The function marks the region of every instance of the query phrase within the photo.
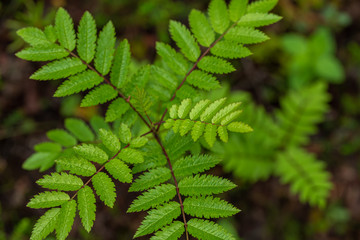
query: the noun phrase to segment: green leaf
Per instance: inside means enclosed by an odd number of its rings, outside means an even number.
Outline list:
[[[128,212],[134,212],[145,211],[149,209],[149,208],[153,208],[170,200],[175,197],[176,193],[176,190],[174,185],[170,184],[164,184],[159,186],[158,186],[145,192],[141,195],[135,200],[133,202],[127,211]]]
[[[189,17],[189,22],[191,29],[191,30],[198,41],[202,46],[209,47],[215,40],[215,34],[211,27],[211,26],[208,20],[205,15],[201,12],[197,10],[193,9],[190,14]]]
[[[248,125],[244,123],[240,122],[233,122],[231,123],[227,126],[227,129],[232,132],[245,133],[253,131],[253,129]]]
[[[129,192],[133,192],[146,190],[165,182],[171,178],[171,173],[169,169],[164,167],[157,167],[159,168],[152,169],[137,178],[133,183],[129,189]]]
[[[81,221],[84,227],[87,232],[90,232],[95,220],[95,216],[96,206],[95,202],[96,202],[94,194],[92,190],[89,186],[83,186],[85,187],[79,190],[77,200],[78,198],[78,203],[79,215],[81,219]]]
[[[103,81],[103,78],[98,75],[98,74],[91,70],[88,70],[73,76],[70,76],[68,80],[65,81],[59,86],[54,95],[54,97],[62,97],[90,89],[99,84]]]
[[[90,120],[90,124],[92,128],[99,137],[100,133],[100,129],[105,129],[103,130],[111,131],[111,127],[109,125],[102,116],[96,115],[94,115]]]
[[[208,195],[222,193],[230,190],[237,186],[236,185],[228,180],[218,177],[210,175],[194,175],[196,176],[187,177],[183,179],[179,182],[179,189],[181,194],[184,195],[189,196]]]
[[[57,34],[54,26],[53,25],[49,25],[45,27],[44,32],[47,38],[50,42],[55,43],[57,39]]]
[[[190,98],[186,99],[182,100],[182,101],[178,109],[178,117],[180,118],[184,118],[188,115],[190,111],[192,106],[192,102]]]
[[[120,126],[119,131],[119,137],[121,142],[125,144],[128,144],[131,140],[132,136],[130,128],[125,124],[122,123]]]
[[[242,58],[252,55],[251,51],[247,48],[242,46],[242,45],[235,42],[225,40],[219,42],[210,50],[212,54],[219,57],[232,59],[237,58]]]
[[[106,162],[107,161],[109,157],[108,156],[103,150],[98,147],[91,144],[84,144],[76,146],[74,148],[75,153],[81,157],[82,157],[90,161],[96,162],[101,164]]]
[[[90,63],[93,59],[95,54],[96,42],[96,32],[97,34],[96,24],[94,19],[91,14],[87,11],[83,14],[83,15],[79,23],[78,30],[78,34],[77,51],[81,59],[83,59],[86,63]]]
[[[100,139],[107,149],[108,149],[112,152],[116,152],[120,150],[121,145],[119,140],[113,132],[109,130],[101,129],[99,131],[99,137]]]
[[[64,203],[70,199],[69,195],[63,192],[51,191],[45,191],[33,197],[27,205],[27,207],[34,208],[34,209],[41,208],[50,208],[54,207],[59,206]]]
[[[270,11],[277,5],[278,1],[279,0],[258,0],[260,1],[255,1],[251,3],[248,7],[247,12],[250,13],[256,13],[254,12],[261,13],[266,13]]]
[[[109,21],[103,28],[99,35],[97,43],[94,65],[97,71],[99,71],[102,75],[106,75],[110,70],[112,63],[114,52],[115,40],[115,30],[113,24]]]
[[[221,74],[228,73],[232,72],[236,70],[230,63],[223,59],[215,57],[216,56],[205,56],[199,61],[198,66],[200,69],[208,72],[213,73]]]
[[[183,222],[175,221],[174,222],[170,224],[171,225],[165,227],[161,230],[155,233],[155,234],[152,238],[151,236],[151,240],[177,240],[181,237],[185,230]]]
[[[228,142],[228,132],[226,127],[224,126],[219,126],[217,131],[218,131],[219,138],[224,142],[226,142],[224,143]]]
[[[247,10],[248,0],[231,0],[230,4],[229,5],[229,14],[231,21],[236,22],[245,14]]]
[[[32,27],[28,27],[20,29],[16,32],[23,40],[33,46],[44,45],[42,46],[50,45],[51,43],[47,38],[43,31],[38,28]]]
[[[92,183],[95,190],[97,194],[104,203],[111,208],[115,205],[114,204],[116,198],[115,185],[108,175],[106,173],[100,172],[99,171],[92,179]]]
[[[81,60],[77,58],[73,58],[69,57],[52,62],[42,67],[29,77],[32,79],[37,80],[54,80],[68,77],[69,76],[76,74],[83,71],[87,68],[81,61]]]
[[[44,214],[44,215],[39,218],[34,227],[31,234],[30,240],[42,240],[54,230],[58,222],[58,218],[60,213],[60,208],[53,208],[49,210]]]
[[[67,11],[63,8],[59,8],[56,14],[55,21],[55,27],[57,34],[59,43],[65,48],[71,51],[75,49],[76,41],[75,36],[75,32],[73,22],[70,16]]]
[[[117,157],[126,162],[132,164],[140,163],[144,162],[144,158],[141,152],[135,149],[131,148],[124,148],[126,149],[122,149],[120,153],[119,153]]]
[[[206,141],[209,145],[210,147],[214,147],[213,146],[216,140],[217,132],[217,126],[216,126],[212,124],[207,124],[205,130],[204,136]]]
[[[212,103],[204,110],[200,116],[200,120],[204,122],[206,122],[210,120],[220,109],[226,101],[226,98],[221,98]]]
[[[157,81],[160,84],[168,89],[173,90],[177,87],[178,83],[178,80],[176,76],[170,72],[162,68],[155,66],[151,66],[151,71],[152,75]]]
[[[82,176],[92,176],[96,171],[96,169],[94,165],[88,161],[80,157],[74,156],[70,156],[72,157],[62,157],[56,160],[56,162],[62,169],[63,170],[68,170],[70,173]]]
[[[69,118],[65,119],[65,127],[78,139],[82,142],[93,141],[95,140],[95,137],[93,133],[89,127],[87,126],[85,122],[79,119],[72,118]]]
[[[205,124],[204,124],[200,122],[196,122],[193,127],[191,133],[192,139],[196,142],[202,135],[205,129]]]
[[[188,230],[191,235],[200,240],[234,240],[236,239],[221,226],[213,222],[207,220],[203,220],[194,218],[189,221],[188,222]]]
[[[187,83],[191,84],[192,85],[201,89],[208,90],[212,90],[217,89],[221,87],[219,83],[216,78],[212,75],[199,70],[193,70],[187,78]]]
[[[238,109],[240,107],[241,103],[240,102],[236,102],[231,104],[230,104],[222,109],[216,113],[214,117],[212,118],[211,123],[216,124],[220,123],[223,119],[231,113]]]
[[[126,183],[131,183],[132,181],[133,176],[130,168],[123,162],[118,159],[112,159],[112,160],[108,162],[105,166],[106,170],[116,179],[121,182]]]
[[[50,168],[54,164],[54,160],[59,156],[59,153],[55,152],[38,152],[40,153],[35,153],[30,156],[30,157],[26,159],[22,166],[23,169],[28,170],[34,170],[39,168],[41,170],[39,171],[44,171]]]
[[[82,101],[80,106],[82,107],[86,107],[93,106],[107,102],[115,98],[118,94],[118,93],[114,88],[107,84],[102,84],[91,91],[84,97]]]
[[[202,218],[213,218],[228,217],[236,214],[240,211],[232,205],[225,201],[218,198],[214,198],[209,196],[207,197],[190,197],[185,199],[183,204],[185,213],[192,216]]]
[[[247,27],[234,27],[229,30],[224,36],[225,40],[233,41],[238,43],[245,44],[254,44],[263,42],[269,39],[269,37],[262,32],[256,29]]]
[[[279,16],[274,14],[260,13],[248,13],[242,17],[238,23],[239,26],[250,27],[260,27],[272,24],[277,22],[283,18]]]
[[[110,104],[107,111],[106,110],[106,115],[105,120],[108,122],[112,122],[119,118],[129,109],[129,105],[125,100],[121,98],[117,98]]]
[[[62,205],[58,219],[58,223],[56,227],[56,235],[58,240],[65,240],[70,232],[72,228],[74,220],[76,213],[76,207],[77,205],[75,200],[72,200]]]
[[[160,42],[156,42],[156,48],[158,55],[162,57],[163,60],[168,66],[170,68],[176,73],[180,75],[186,75],[187,71],[188,71],[189,65],[185,58],[183,56],[168,45]]]
[[[47,132],[47,136],[49,139],[62,145],[65,147],[71,147],[77,144],[77,140],[67,132],[65,130],[59,129],[55,129]]]
[[[69,55],[69,51],[68,53],[64,48],[59,46],[55,44],[51,45],[47,45],[41,46],[36,46],[28,48],[25,49],[17,53],[16,52],[16,56],[22,59],[30,61],[48,61],[53,60],[60,59]]]
[[[71,191],[75,191],[79,189],[83,186],[83,182],[79,177],[63,172],[59,173],[53,173],[50,175],[46,175],[42,178],[36,181],[36,183],[44,188],[53,189],[51,190]]]
[[[208,106],[210,104],[210,100],[206,99],[199,101],[193,108],[190,113],[189,116],[191,120],[195,120],[199,118],[199,117]]]
[[[131,147],[135,148],[139,148],[142,147],[148,143],[148,138],[144,137],[135,137],[137,138],[133,138],[130,143]]]
[[[190,32],[184,25],[178,22],[171,20],[170,21],[169,30],[172,38],[176,43],[185,57],[194,62],[199,58],[200,54],[200,49],[191,33]]]
[[[208,12],[210,20],[214,30],[218,33],[220,34],[224,33],[227,29],[230,23],[229,15],[228,12],[226,4],[224,0],[212,0],[210,4],[209,5]]]
[[[130,46],[127,40],[125,38],[119,45],[115,53],[114,63],[111,70],[110,80],[117,88],[121,88],[126,84],[128,75],[129,67],[131,59]]]
[[[181,214],[180,206],[179,203],[174,202],[170,202],[170,203],[152,210],[149,213],[142,222],[141,226],[137,229],[137,231],[134,236],[134,238],[146,235],[154,232],[166,225],[169,224]]]
[[[197,155],[195,156],[188,156],[184,158],[182,158],[176,161],[173,166],[173,170],[176,177],[182,177],[187,176],[198,173],[203,172],[206,170],[208,170],[213,167],[220,163],[221,160],[217,157],[210,155]]]
[[[61,152],[62,148],[60,144],[51,142],[43,142],[38,144],[37,143],[34,147],[34,150],[38,152]]]
[[[242,111],[243,110],[239,110],[235,111],[231,113],[224,117],[221,121],[221,125],[227,125],[231,122],[236,119],[241,115]]]

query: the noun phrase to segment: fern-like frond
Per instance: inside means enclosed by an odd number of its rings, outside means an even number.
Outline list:
[[[188,230],[191,235],[200,240],[234,240],[236,239],[221,226],[213,222],[206,220],[202,220],[194,218],[188,222]]]
[[[180,204],[175,202],[171,202],[159,207],[156,209],[151,210],[142,222],[141,226],[137,229],[137,231],[134,236],[135,238],[138,237],[146,235],[154,232],[166,225],[169,224],[181,214],[180,205]]]
[[[154,236],[149,239],[153,240],[177,240],[181,237],[185,230],[183,222],[175,221],[169,225],[165,227],[161,230],[157,232],[156,232]]]
[[[209,47],[215,40],[215,34],[208,20],[205,15],[201,12],[197,10],[193,9],[190,14],[189,17],[189,22],[191,29],[191,30],[198,41],[202,46]]]
[[[53,191],[45,191],[33,197],[27,205],[27,207],[34,208],[50,208],[59,206],[64,203],[68,201],[70,199],[69,195],[63,192]]]
[[[96,193],[105,204],[106,205],[112,208],[114,204],[116,197],[115,189],[115,185],[111,179],[106,173],[100,172],[98,173],[92,177],[92,183],[96,192]]]
[[[199,155],[195,156],[188,156],[178,160],[174,163],[173,167],[174,173],[176,177],[182,177],[187,176],[198,173],[208,170],[213,167],[220,163],[221,160],[218,157],[210,155]]]
[[[164,184],[159,186],[158,186],[145,192],[141,195],[135,200],[133,202],[130,207],[129,206],[128,212],[135,212],[148,210],[149,208],[153,208],[164,203],[165,202],[167,202],[176,196],[176,190],[174,185],[170,184]]]
[[[179,189],[181,194],[188,196],[193,196],[206,195],[217,194],[225,192],[232,189],[237,186],[230,181],[226,179],[210,175],[194,175],[196,176],[187,177],[183,179],[179,182]]]
[[[158,168],[152,169],[140,176],[134,181],[129,189],[130,192],[141,191],[146,190],[165,182],[171,178],[171,173],[169,169],[164,167],[160,167]]]
[[[96,41],[97,35],[96,24],[94,19],[91,14],[87,11],[83,14],[83,15],[79,23],[78,29],[78,33],[77,38],[78,38],[77,45],[77,51],[81,59],[83,59],[86,63],[90,63],[93,59],[95,55]]]
[[[241,210],[239,210],[227,202],[218,198],[214,198],[209,196],[207,197],[190,197],[185,199],[183,204],[185,213],[195,217],[203,218],[211,218],[228,217],[236,214]]]
[[[283,183],[290,183],[292,192],[299,195],[301,201],[314,206],[325,207],[327,198],[332,187],[330,180],[330,174],[325,170],[324,163],[319,161],[312,155],[299,148],[289,148],[287,151],[278,155],[276,163],[276,172]]]
[[[38,80],[54,80],[58,79],[65,78],[83,71],[86,69],[86,65],[83,64],[81,60],[77,58],[73,58],[69,57],[52,62],[44,66],[30,76],[31,79]]]

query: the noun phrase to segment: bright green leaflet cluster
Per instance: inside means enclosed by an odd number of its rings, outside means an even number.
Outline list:
[[[243,118],[252,123],[255,130],[253,133],[246,136],[234,136],[230,138],[227,145],[223,145],[221,150],[224,154],[225,169],[233,171],[235,175],[245,180],[253,182],[266,179],[273,175],[278,176],[282,182],[289,183],[292,192],[299,195],[302,202],[315,206],[324,207],[332,186],[330,179],[330,174],[326,171],[323,163],[315,158],[312,154],[306,152],[302,147],[310,141],[309,136],[317,132],[317,124],[323,121],[324,115],[329,109],[328,103],[330,99],[327,90],[326,84],[322,83],[316,83],[291,92],[281,100],[281,108],[275,112],[275,120],[265,112],[263,108],[257,107],[242,96],[238,98],[244,101],[246,106],[244,110]],[[245,147],[241,148],[234,148],[241,145]]]
[[[43,192],[31,199],[28,206],[34,208],[51,208],[37,221],[30,239],[42,239],[55,230],[58,239],[65,239],[71,230],[75,215],[79,214],[84,228],[90,232],[95,218],[96,196],[109,207],[113,207],[116,199],[114,179],[124,183],[131,183],[130,192],[144,192],[130,205],[129,212],[148,211],[147,215],[133,237],[138,237],[153,234],[149,239],[178,239],[184,234],[188,240],[188,234],[200,239],[235,239],[212,219],[231,216],[239,212],[237,208],[216,196],[234,188],[235,184],[224,178],[203,173],[221,163],[218,156],[201,154],[201,148],[193,149],[195,140],[205,141],[208,147],[215,144],[217,134],[224,143],[232,136],[228,132],[250,132],[252,128],[237,120],[241,112],[239,103],[225,104],[226,98],[211,101],[201,97],[208,91],[221,87],[216,75],[233,72],[235,68],[229,60],[247,57],[252,53],[243,45],[259,43],[269,39],[266,35],[256,28],[277,22],[282,18],[268,12],[277,4],[277,0],[264,0],[249,4],[246,0],[232,0],[228,6],[224,0],[211,0],[207,14],[193,9],[189,16],[190,29],[178,21],[170,21],[169,32],[179,51],[164,43],[156,42],[156,49],[160,59],[153,65],[144,65],[136,69],[130,68],[131,58],[130,45],[126,39],[117,43],[113,24],[109,21],[98,34],[96,24],[90,13],[85,12],[76,30],[70,15],[62,7],[56,13],[55,24],[47,27],[45,31],[32,27],[21,29],[17,33],[31,46],[17,53],[18,57],[31,61],[50,61],[30,77],[35,80],[52,80],[65,79],[53,95],[59,97],[86,91],[80,106],[85,107],[108,103],[105,119],[98,117],[90,120],[91,129],[80,119],[65,119],[65,130],[58,129],[49,131],[48,138],[52,141],[35,145],[36,153],[26,160],[23,167],[30,170],[37,169],[44,171],[56,165],[56,172],[46,175],[36,182],[41,186],[50,190]],[[133,182],[133,174],[140,174]],[[163,125],[173,130],[160,129]],[[159,122],[152,122],[153,118],[158,118]],[[106,122],[114,122],[112,127]],[[69,196],[68,191],[76,192]],[[207,48],[203,52],[200,46]]]

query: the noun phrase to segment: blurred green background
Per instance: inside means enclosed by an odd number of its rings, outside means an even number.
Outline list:
[[[264,181],[246,182],[229,173],[224,173],[238,184],[239,188],[231,193],[231,202],[243,211],[234,218],[222,220],[222,224],[244,240],[301,240],[305,239],[328,240],[360,240],[360,122],[360,77],[360,0],[280,0],[274,12],[285,18],[264,31],[272,37],[267,43],[251,47],[254,55],[240,61],[240,70],[224,78],[231,89],[246,91],[254,100],[255,104],[263,106],[269,114],[279,107],[279,99],[290,91],[315,82],[323,82],[329,85],[328,91],[331,95],[331,109],[306,148],[319,156],[326,164],[334,186],[326,209],[312,208],[305,204],[301,204],[297,197],[289,194],[288,186],[280,184],[278,178],[272,177]],[[85,10],[89,10],[100,26],[111,19],[117,29],[117,37],[129,39],[134,59],[143,62],[152,62],[155,58],[155,41],[170,42],[168,31],[168,20],[174,19],[187,23],[187,16],[192,8],[205,11],[209,0],[184,1],[166,0],[91,0],[77,1],[55,0],[44,1],[22,0],[1,0],[0,5],[0,205],[0,240],[8,239],[15,240],[28,239],[33,224],[40,212],[25,207],[29,198],[40,190],[34,183],[41,175],[36,171],[26,171],[21,168],[22,163],[32,152],[32,146],[46,139],[45,132],[56,127],[62,128],[63,118],[74,116],[87,120],[103,111],[102,107],[78,108],[81,96],[72,96],[62,99],[51,97],[59,82],[36,82],[28,79],[30,74],[40,65],[20,60],[13,54],[25,45],[16,35],[14,31],[27,26],[35,26],[41,28],[52,22],[57,7],[65,7],[77,23]],[[127,193],[127,186],[118,186],[119,194],[116,207],[109,209],[100,205],[94,228],[90,236],[79,225],[78,219],[70,239],[130,239],[144,214],[126,214],[126,210],[135,195]]]

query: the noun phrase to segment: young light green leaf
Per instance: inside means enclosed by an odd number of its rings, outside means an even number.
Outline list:
[[[131,164],[135,164],[144,162],[144,158],[142,153],[138,150],[131,148],[124,148],[126,149],[122,149],[122,150],[118,155],[117,157],[126,162]]]
[[[209,47],[215,40],[215,34],[208,20],[205,15],[201,12],[197,10],[193,9],[190,14],[189,17],[189,23],[192,31],[198,41],[202,46]]]
[[[104,203],[111,208],[115,205],[114,204],[116,197],[115,189],[115,185],[113,182],[107,174],[102,172],[98,172],[92,179],[92,182],[95,190],[97,194]]]
[[[118,88],[121,88],[126,84],[128,75],[129,67],[131,59],[130,46],[127,40],[125,38],[119,45],[116,50],[115,55],[114,62],[111,70],[110,79],[113,84]]]
[[[123,162],[118,159],[112,159],[112,160],[108,162],[105,166],[106,170],[116,179],[121,182],[126,183],[131,183],[133,178],[133,176],[130,168]]]
[[[27,207],[34,208],[34,209],[41,208],[50,208],[54,207],[59,206],[64,203],[70,199],[69,195],[63,192],[51,191],[45,191],[33,197],[27,205]]]
[[[215,56],[232,59],[237,58],[242,58],[252,55],[251,51],[247,48],[238,43],[226,40],[218,42],[211,50],[210,50],[212,54],[216,55]]]
[[[62,47],[55,44],[50,45],[49,43],[48,45],[40,46],[38,45],[33,47],[27,48],[17,53],[16,52],[16,56],[22,59],[30,61],[48,61],[53,60],[60,59],[69,55],[69,52],[68,52]]]
[[[169,169],[164,167],[160,167],[158,168],[152,169],[137,178],[133,183],[129,189],[129,192],[142,191],[148,189],[149,189],[162,183],[170,179],[171,177],[171,173]]]
[[[184,118],[188,115],[190,111],[192,106],[192,102],[190,98],[189,98],[182,100],[181,104],[179,106],[178,110],[178,114],[177,114],[180,119]]]
[[[228,191],[232,189],[237,186],[235,184],[226,179],[210,175],[194,175],[196,176],[187,177],[183,179],[179,182],[179,189],[181,194],[188,196],[209,195],[222,193]]]
[[[42,178],[36,181],[37,184],[45,188],[51,189],[52,190],[71,191],[75,191],[81,188],[83,184],[83,181],[78,177],[70,174],[64,173],[66,172],[56,173],[55,172],[50,175],[46,175]]]
[[[208,11],[209,17],[214,30],[218,33],[220,34],[224,33],[227,29],[230,23],[230,21],[228,11],[226,4],[224,0],[212,0],[209,6]]]
[[[33,27],[27,27],[21,29],[16,32],[23,40],[33,46],[41,45],[46,46],[46,45],[50,45],[51,43],[47,38],[43,31],[37,28]]]
[[[248,125],[242,122],[234,122],[230,123],[227,127],[228,130],[232,132],[245,133],[253,131],[253,129]]]
[[[135,200],[133,202],[127,211],[128,212],[134,212],[145,211],[149,209],[149,208],[153,208],[170,200],[175,197],[176,193],[176,190],[174,185],[170,184],[164,184],[159,186],[158,186],[145,192],[141,195]]]
[[[206,99],[199,101],[193,108],[190,113],[189,116],[191,120],[195,120],[199,118],[199,117],[208,106],[210,104],[210,100]]]
[[[115,30],[113,25],[112,22],[108,22],[103,28],[98,37],[96,50],[94,64],[95,68],[103,75],[106,75],[110,70],[112,63],[114,52],[115,40]]]
[[[242,17],[238,23],[239,26],[250,27],[260,27],[272,24],[277,22],[283,18],[279,16],[274,14],[260,13],[248,13]]]
[[[210,147],[214,147],[213,146],[216,140],[217,132],[217,126],[212,124],[207,124],[205,130],[204,137],[206,141],[209,145]]]
[[[65,240],[70,232],[73,225],[74,220],[76,213],[76,207],[77,205],[75,200],[72,200],[62,205],[59,215],[58,219],[58,223],[56,227],[56,235],[58,240]]]
[[[80,106],[82,107],[86,107],[98,105],[109,101],[115,98],[118,94],[118,92],[108,84],[102,84],[91,91],[84,97],[82,101]]]
[[[200,240],[234,240],[236,239],[221,226],[211,221],[192,218],[188,223],[188,230],[191,235]]]
[[[240,211],[232,205],[225,201],[218,198],[214,198],[210,196],[205,197],[190,197],[185,199],[183,204],[185,213],[192,216],[202,218],[211,218],[228,217],[236,214]]]
[[[55,129],[47,132],[47,136],[49,139],[62,145],[65,147],[71,147],[77,144],[77,140],[67,132],[65,130],[59,129]]]
[[[220,109],[226,101],[226,98],[221,98],[210,104],[203,112],[200,117],[200,120],[204,122],[208,122]]]
[[[78,30],[78,34],[77,51],[81,59],[83,59],[86,63],[90,63],[93,59],[95,54],[96,42],[96,24],[94,19],[91,14],[87,11],[83,14],[83,15],[79,23]]]
[[[120,150],[121,145],[119,140],[113,132],[109,130],[101,129],[99,131],[99,137],[102,142],[106,147],[108,149],[112,152],[116,152]]]
[[[90,161],[96,162],[101,164],[106,162],[107,161],[109,157],[108,156],[103,150],[98,147],[93,145],[94,144],[83,144],[74,147],[74,150],[77,155],[86,159]]]
[[[221,122],[221,120],[225,118],[225,117],[239,108],[241,104],[240,102],[238,102],[230,104],[219,111],[218,111],[212,119],[211,121],[213,124],[217,124]]]
[[[193,128],[192,129],[191,134],[192,138],[195,142],[202,136],[205,129],[205,124],[204,124],[200,122],[196,122]]]
[[[79,119],[72,118],[69,118],[65,119],[65,127],[78,139],[82,142],[93,141],[94,141],[95,137],[93,133],[89,127],[87,126],[85,122]]]
[[[170,202],[170,203],[152,210],[149,213],[142,222],[141,226],[137,229],[137,231],[134,236],[135,238],[138,237],[146,235],[154,232],[166,225],[169,224],[181,214],[180,206],[179,203],[174,202]]]
[[[119,137],[121,142],[127,144],[131,141],[132,136],[130,128],[125,124],[122,123],[120,126],[119,131]]]
[[[56,14],[55,21],[55,27],[57,34],[58,40],[61,45],[62,46],[70,51],[74,50],[76,45],[75,32],[74,28],[73,21],[67,11],[63,8],[59,8]]]
[[[54,80],[64,78],[78,73],[83,71],[88,67],[82,63],[80,59],[68,57],[68,58],[61,59],[50,63],[42,67],[29,77],[31,78],[29,79],[40,80]]]
[[[38,144],[37,143],[34,147],[34,150],[38,152],[61,152],[62,148],[60,144],[51,142],[43,142]]]
[[[247,12],[250,13],[266,13],[270,11],[277,5],[278,1],[279,0],[258,0],[260,1],[255,1],[251,3],[248,7]]]
[[[57,152],[39,152],[33,154],[28,158],[25,161],[22,166],[23,169],[28,170],[34,170],[39,168],[41,170],[39,171],[44,171],[50,168],[54,164],[54,160],[59,156],[59,153]]]
[[[197,60],[200,55],[200,49],[191,33],[190,32],[184,25],[178,22],[172,20],[170,21],[169,30],[172,38],[176,43],[185,57],[194,62]]]
[[[99,84],[103,81],[103,78],[102,78],[97,74],[94,71],[88,70],[73,76],[70,76],[68,80],[65,81],[59,86],[54,95],[54,97],[62,97],[66,96],[83,91],[87,90],[85,89],[90,89]]]
[[[135,137],[137,138],[133,138],[130,143],[131,147],[135,148],[139,148],[142,147],[148,143],[148,138],[144,137]]]
[[[45,27],[44,32],[47,38],[50,42],[55,43],[57,39],[57,34],[54,26],[53,25],[49,25]]]
[[[217,131],[218,131],[219,138],[224,142],[226,142],[224,143],[228,142],[228,132],[225,126],[219,126]]]
[[[92,190],[89,186],[85,186],[85,187],[79,190],[77,200],[78,198],[78,203],[79,215],[81,219],[81,221],[86,231],[89,232],[91,229],[93,225],[95,219],[95,215],[96,207],[95,202],[96,202],[94,194]]]
[[[231,0],[230,4],[229,5],[229,14],[231,21],[236,22],[246,13],[247,9],[248,0]]]
[[[70,156],[72,157],[62,157],[56,160],[56,162],[62,169],[63,170],[68,170],[70,173],[82,176],[92,176],[96,171],[96,169],[94,165],[90,162],[80,157],[74,156]]]
[[[211,73],[215,73],[220,74],[229,73],[235,71],[235,69],[232,65],[232,64],[223,59],[213,56],[205,56],[199,61],[198,66],[200,69]]]
[[[176,177],[182,177],[187,176],[198,173],[203,172],[206,170],[208,170],[213,167],[220,163],[221,160],[217,157],[210,155],[198,155],[196,156],[188,156],[184,158],[182,158],[176,161],[173,166],[174,173]]]
[[[269,37],[262,32],[256,29],[247,27],[233,27],[235,28],[231,28],[225,35],[224,38],[227,40],[232,41],[243,44],[251,44],[260,43],[265,41],[269,39]]]
[[[168,226],[165,227],[161,230],[155,233],[155,234],[152,238],[151,236],[151,240],[177,240],[181,237],[185,230],[183,222],[175,221],[173,223]]]
[[[34,227],[31,234],[30,240],[41,240],[43,239],[54,230],[58,222],[58,218],[60,213],[60,208],[53,208],[49,210],[44,214],[44,215],[39,218]]]

